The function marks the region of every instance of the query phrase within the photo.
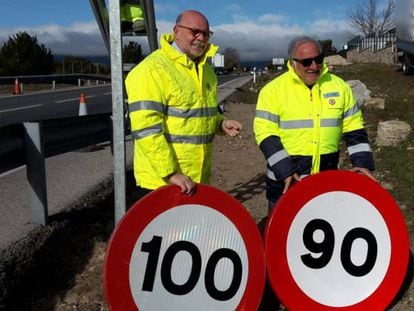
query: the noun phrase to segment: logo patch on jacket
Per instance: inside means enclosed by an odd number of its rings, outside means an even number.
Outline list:
[[[339,92],[329,92],[331,93],[327,93],[323,94],[323,97],[326,99],[335,97],[339,97],[340,96]]]

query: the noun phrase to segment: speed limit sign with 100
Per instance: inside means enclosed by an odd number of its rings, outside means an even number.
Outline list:
[[[406,273],[409,255],[409,246],[408,235],[404,219],[397,205],[389,193],[368,177],[348,171],[328,171],[307,177],[292,187],[277,203],[268,220],[265,233],[265,251],[270,282],[279,299],[291,310],[384,310],[391,302],[400,288]]]
[[[104,265],[104,275],[105,295],[108,303],[112,310],[246,310],[256,310],[260,302],[265,280],[265,264],[263,243],[255,222],[243,206],[227,193],[206,185],[197,185],[197,192],[191,196],[181,194],[177,186],[167,186],[154,191],[137,202],[120,221],[111,238]]]

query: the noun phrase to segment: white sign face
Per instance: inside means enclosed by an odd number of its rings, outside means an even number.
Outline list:
[[[370,296],[382,283],[390,264],[391,252],[391,242],[388,228],[382,216],[372,204],[361,196],[349,192],[339,191],[332,191],[317,196],[305,204],[295,216],[288,233],[286,251],[288,265],[293,278],[300,289],[312,299],[323,305],[334,307],[344,307],[356,304]]]
[[[217,55],[216,53],[212,59],[212,62],[215,68],[216,67],[224,67],[224,55],[223,55],[219,53],[217,53]]]
[[[272,60],[272,64],[275,65],[284,65],[285,61],[285,59],[283,58],[273,58]]]
[[[248,258],[246,246],[240,233],[233,223],[224,215],[214,209],[195,204],[185,204],[166,211],[160,214],[149,223],[140,235],[134,246],[130,262],[129,275],[129,282],[134,302],[140,311],[167,310],[235,310],[239,304],[245,291],[248,277]]]

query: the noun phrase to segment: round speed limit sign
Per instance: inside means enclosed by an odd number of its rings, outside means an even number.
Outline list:
[[[408,235],[404,219],[397,205],[389,193],[382,189],[380,185],[365,176],[348,171],[328,171],[307,177],[290,189],[278,202],[268,220],[265,235],[265,251],[270,282],[279,299],[291,310],[384,310],[391,302],[400,288],[407,269],[409,254],[409,246]]]
[[[109,307],[114,310],[255,310],[259,305],[263,291],[266,274],[263,243],[258,229],[254,221],[242,205],[228,194],[209,186],[198,184],[196,193],[191,196],[181,194],[178,187],[167,186],[154,191],[137,202],[120,221],[111,238],[107,252],[104,267],[104,278],[105,294]]]

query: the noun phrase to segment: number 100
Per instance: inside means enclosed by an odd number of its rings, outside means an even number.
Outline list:
[[[197,284],[200,278],[202,262],[201,254],[198,248],[194,243],[187,241],[176,241],[167,248],[161,263],[161,281],[165,289],[172,294],[177,295],[183,295],[187,294],[193,290]],[[242,263],[238,254],[233,250],[226,248],[221,248],[214,251],[208,259],[205,271],[204,282],[207,293],[214,299],[221,301],[226,301],[232,298],[237,292],[240,286],[242,277]],[[148,253],[148,257],[143,281],[142,290],[152,292],[156,275],[162,241],[162,237],[158,236],[153,236],[152,240],[148,242],[142,243],[141,251]],[[187,280],[182,284],[175,283],[171,274],[173,261],[175,257],[180,252],[187,252],[192,258],[191,271]],[[233,265],[233,275],[230,286],[225,290],[221,290],[216,287],[214,277],[216,268],[219,261],[224,258],[229,259]]]

